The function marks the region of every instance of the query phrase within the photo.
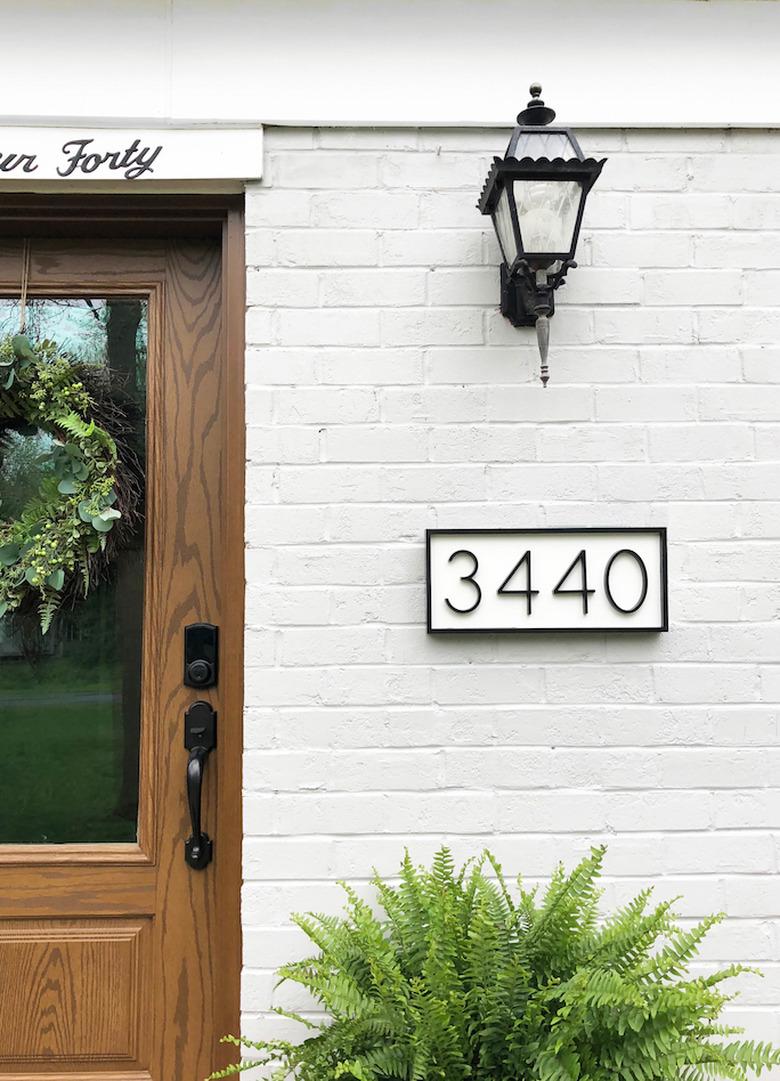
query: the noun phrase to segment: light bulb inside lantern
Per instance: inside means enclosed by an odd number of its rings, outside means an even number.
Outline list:
[[[515,181],[515,197],[524,253],[567,253],[571,245],[575,227],[580,198],[581,186],[578,181],[563,181],[533,180],[535,181]]]

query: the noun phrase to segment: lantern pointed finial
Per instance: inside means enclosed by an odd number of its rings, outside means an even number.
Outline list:
[[[541,97],[542,88],[540,83],[534,81],[529,88],[531,98],[525,109],[518,114],[517,121],[521,126],[544,126],[550,124],[555,118],[556,114],[554,110],[546,106]]]
[[[544,388],[546,388],[549,380],[548,352],[549,348],[549,316],[545,313],[540,313],[536,320],[536,326],[537,340],[540,356],[540,380]]]

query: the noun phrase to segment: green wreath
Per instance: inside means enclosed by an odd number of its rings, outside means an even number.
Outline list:
[[[15,519],[6,520],[0,504],[0,616],[35,611],[44,635],[49,628],[54,615],[68,597],[86,596],[110,558],[109,534],[123,516],[119,494],[122,466],[115,438],[99,422],[101,412],[115,418],[120,432],[124,431],[122,410],[105,408],[105,371],[93,366],[75,365],[62,354],[55,342],[45,341],[33,344],[22,334],[0,340],[0,429],[33,427],[52,436],[51,448],[39,460],[43,477],[38,490]]]

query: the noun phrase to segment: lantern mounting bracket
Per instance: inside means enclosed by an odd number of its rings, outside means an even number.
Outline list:
[[[534,327],[540,315],[552,316],[555,311],[555,289],[565,284],[565,276],[568,268],[576,268],[577,264],[575,260],[567,260],[556,274],[548,276],[534,269],[525,260],[521,260],[516,273],[511,275],[505,264],[500,266],[500,311],[514,327]]]
[[[533,275],[524,273],[510,277],[506,265],[501,265],[501,279],[500,308],[502,314],[515,327],[534,327],[539,314],[537,309],[542,301],[547,310],[545,314],[554,315],[554,291],[548,287],[545,291],[545,297],[541,296]]]

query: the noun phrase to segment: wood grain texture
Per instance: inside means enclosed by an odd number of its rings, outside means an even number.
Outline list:
[[[158,854],[158,934],[161,947],[155,958],[154,984],[159,994],[159,1006],[154,1015],[153,1047],[163,1049],[158,1069],[160,1078],[199,1078],[209,1071],[214,1025],[215,905],[220,845],[215,838],[215,863],[204,872],[193,872],[182,859],[182,845],[190,829],[183,799],[186,756],[182,744],[184,708],[198,695],[182,685],[182,637],[185,624],[196,621],[221,622],[221,578],[219,566],[224,507],[220,473],[223,451],[221,373],[221,283],[219,250],[185,242],[171,245],[164,306],[165,365],[149,374],[153,437],[149,444],[149,473],[159,479],[150,516],[150,559],[156,573],[150,591],[147,657],[154,661],[158,713],[153,754],[158,800],[154,846]],[[218,751],[205,768],[203,827],[212,833],[216,822],[214,792],[222,740],[218,734]],[[210,691],[202,694],[219,710],[218,694]]]
[[[32,912],[42,917],[77,917],[84,913],[100,916],[130,915],[137,916],[152,913],[156,902],[157,869],[153,867],[116,867],[107,860],[107,865],[99,865],[99,846],[93,846],[93,866],[71,865],[58,861],[46,866],[36,862],[26,866],[20,861],[12,866],[0,866],[0,919],[23,918]]]
[[[19,845],[5,844],[0,845],[0,866],[18,863],[28,867],[36,865],[66,864],[71,866],[109,863],[128,865],[149,864],[151,861],[147,853],[137,844],[109,843],[102,844],[98,847],[90,842],[81,844],[37,845],[31,850]]]
[[[118,1060],[137,1061],[139,1034],[149,1029],[145,1013],[150,1005],[144,982],[148,977],[150,921],[91,921],[65,922],[21,921],[12,924],[0,922],[0,1001],[14,1000],[14,1010],[0,1012],[0,1060],[4,1063],[86,1060]]]
[[[240,977],[242,961],[241,923],[236,906],[242,887],[242,847],[232,839],[243,838],[241,783],[243,747],[245,580],[245,442],[246,430],[244,394],[245,374],[245,232],[243,211],[234,206],[227,211],[222,241],[224,354],[221,377],[225,407],[225,454],[222,464],[222,482],[225,495],[223,570],[221,708],[230,718],[229,738],[220,744],[218,768],[216,775],[219,831],[219,863],[216,917],[221,934],[216,973],[216,1028],[221,1034],[238,1032],[240,1015]],[[221,1068],[237,1058],[235,1049],[219,1043],[214,1050],[214,1063]]]
[[[30,295],[146,296],[149,301],[148,415],[148,507],[138,845],[0,846],[0,1080],[29,1081],[36,1077],[74,1081],[198,1081],[226,1058],[218,1036],[237,1029],[240,973],[241,725],[243,610],[243,231],[239,207],[221,208],[222,244],[213,239],[93,240],[87,220],[79,244],[43,238],[32,243]],[[223,660],[219,687],[204,694],[219,712],[219,744],[205,771],[203,822],[215,842],[215,862],[204,872],[193,872],[183,861],[183,843],[189,832],[184,780],[183,711],[199,695],[181,684],[183,626],[200,619],[220,624]],[[17,293],[22,245],[17,240],[0,237],[0,292]],[[11,1007],[11,984],[1,982],[3,970],[26,973],[24,1022]],[[138,235],[163,228],[144,218],[142,202],[119,213],[118,235],[138,216]],[[26,200],[17,212],[0,206],[0,232],[32,212]],[[110,231],[110,205],[96,210],[99,230]],[[219,213],[210,207],[203,233],[211,233]],[[71,212],[63,207],[60,218],[73,227]],[[199,208],[187,210],[189,232]]]

